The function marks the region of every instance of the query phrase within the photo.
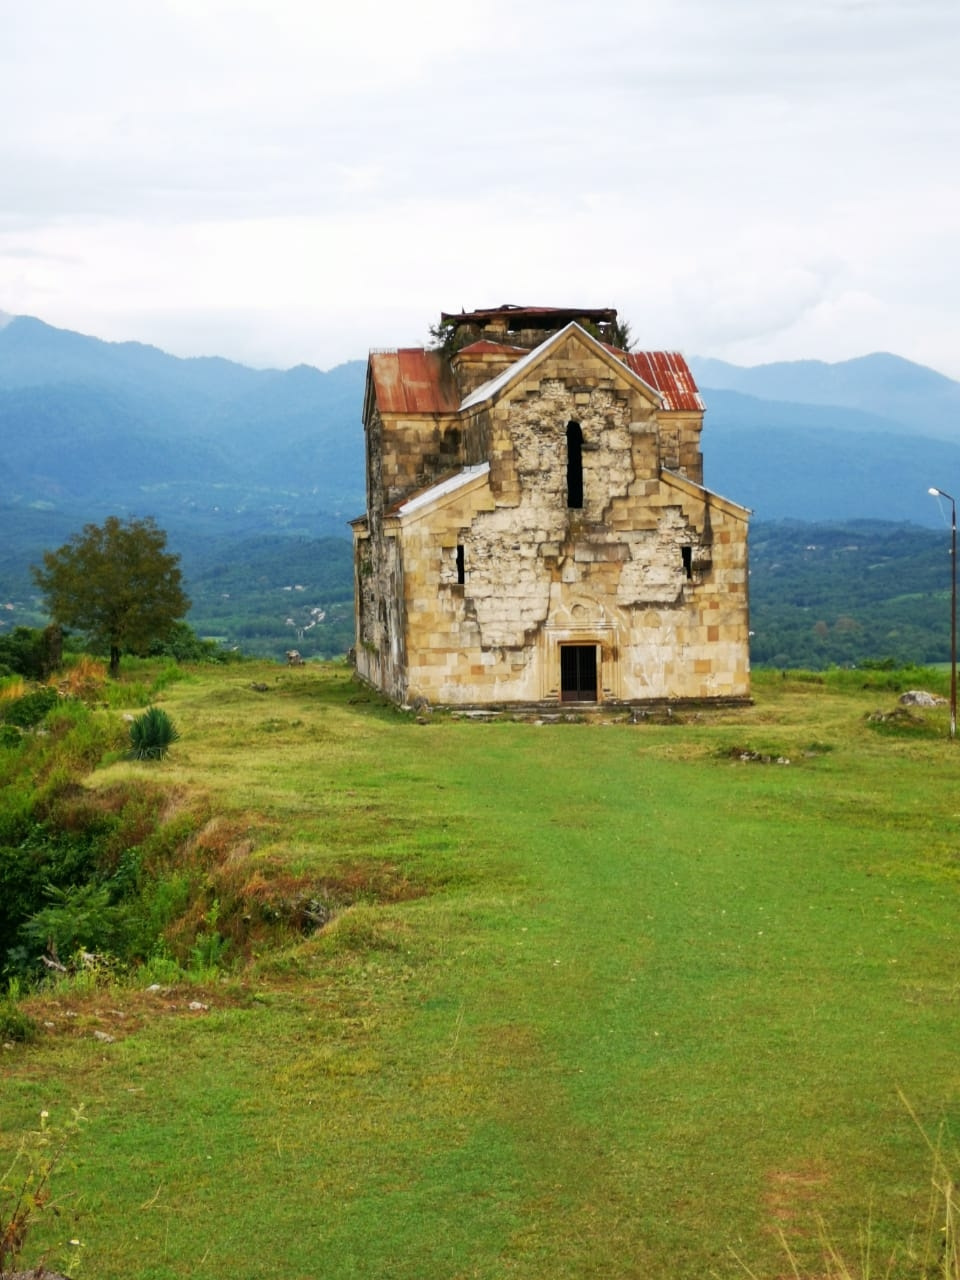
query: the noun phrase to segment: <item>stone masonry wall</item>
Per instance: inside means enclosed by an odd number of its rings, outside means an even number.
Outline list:
[[[581,360],[572,374],[561,367],[518,388],[483,414],[491,443],[489,484],[402,528],[404,588],[408,619],[409,691],[440,702],[537,701],[559,697],[559,646],[564,643],[597,643],[600,652],[602,696],[620,699],[675,697],[745,696],[749,687],[746,665],[746,572],[743,518],[731,515],[730,503],[708,511],[704,493],[693,484],[674,486],[659,476],[659,434],[655,406],[634,389],[616,385],[605,365],[585,370]],[[583,508],[567,508],[566,429],[569,421],[579,422],[583,435]],[[465,583],[455,584],[456,545],[464,547]]]
[[[749,696],[746,512],[698,487],[703,473],[699,439],[701,414],[663,414],[650,395],[572,338],[497,398],[454,420],[370,418],[367,445],[378,453],[369,463],[381,486],[379,509],[357,540],[359,673],[401,702],[420,696],[439,703],[543,702],[560,698],[560,654],[563,644],[597,646],[600,701]],[[491,471],[405,516],[390,512],[389,505],[462,466],[489,459]],[[582,431],[583,507],[567,506],[567,425],[577,421]],[[464,579],[458,582],[458,546]]]

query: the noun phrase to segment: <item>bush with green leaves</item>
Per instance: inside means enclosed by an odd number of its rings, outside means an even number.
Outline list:
[[[150,656],[168,656],[179,662],[212,663],[222,663],[230,659],[231,655],[214,640],[203,640],[186,622],[178,622],[173,624],[166,635],[152,644],[148,651]]]
[[[52,624],[43,630],[19,626],[7,635],[0,636],[0,675],[13,673],[35,680],[44,680],[59,667],[62,659],[63,639],[62,629]]]
[[[130,727],[131,753],[134,758],[141,760],[161,760],[172,745],[178,740],[180,735],[167,712],[157,706],[152,706],[134,720]]]
[[[43,893],[48,903],[28,919],[19,932],[34,952],[45,953],[62,961],[82,950],[112,954],[122,949],[128,914],[124,905],[112,905],[109,886],[89,882],[84,884],[59,887],[49,884]]]
[[[59,700],[59,695],[56,690],[45,685],[18,698],[14,698],[0,705],[0,718],[4,723],[22,728],[32,728],[39,724],[50,710]]]
[[[26,1043],[34,1041],[38,1034],[38,1026],[36,1020],[19,1007],[17,1001],[11,994],[0,1001],[0,1041]]]
[[[79,831],[62,831],[34,819],[20,836],[0,842],[0,966],[9,971],[30,971],[37,952],[28,948],[22,955],[12,956],[11,951],[20,940],[19,931],[24,922],[44,907],[49,885],[80,885],[97,876],[98,840],[102,831],[96,828]],[[40,941],[39,951],[43,950],[45,938]]]

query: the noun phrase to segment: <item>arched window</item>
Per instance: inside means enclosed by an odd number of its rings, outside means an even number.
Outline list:
[[[571,420],[566,427],[567,459],[567,508],[579,509],[583,507],[583,476],[582,453],[583,438],[580,423]]]

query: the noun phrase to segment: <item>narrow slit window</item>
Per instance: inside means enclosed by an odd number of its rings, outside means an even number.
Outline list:
[[[692,579],[693,573],[693,567],[692,546],[684,544],[681,548],[682,564],[686,579]]]
[[[583,438],[580,423],[571,420],[566,427],[567,457],[567,507],[573,509],[583,508],[583,469],[582,458]]]
[[[458,585],[464,585],[465,581],[465,553],[463,544],[458,544],[456,550],[456,581]]]

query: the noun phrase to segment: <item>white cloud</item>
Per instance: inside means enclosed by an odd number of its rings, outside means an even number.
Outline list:
[[[6,37],[0,48],[0,112],[18,123],[0,138],[4,199],[0,220],[0,307],[110,337],[141,337],[182,353],[216,352],[262,363],[330,363],[378,345],[418,340],[440,309],[512,301],[618,305],[646,343],[712,354],[839,358],[881,344],[960,374],[953,240],[960,207],[953,168],[960,114],[954,69],[960,14],[951,0],[615,0],[598,17],[574,0],[491,1],[481,9],[417,0],[400,7],[373,0],[334,7],[293,0],[36,1],[29,7],[0,1]]]

